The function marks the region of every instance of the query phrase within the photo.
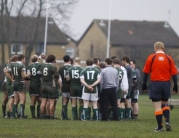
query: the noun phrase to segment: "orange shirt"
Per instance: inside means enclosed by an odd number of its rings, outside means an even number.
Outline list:
[[[173,59],[169,56],[167,55],[163,52],[156,52],[156,54],[151,54],[146,61],[143,71],[145,73],[150,74],[150,77],[151,81],[169,81],[171,77],[172,76],[177,74],[178,72],[176,67],[175,67]],[[152,61],[152,59],[155,55],[155,59],[154,57],[153,64]],[[152,62],[152,66],[151,65],[151,64]]]

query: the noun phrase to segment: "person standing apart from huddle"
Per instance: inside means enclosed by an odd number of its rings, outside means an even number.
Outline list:
[[[151,81],[149,91],[149,97],[152,101],[155,109],[155,114],[158,126],[153,130],[156,132],[164,131],[162,121],[162,116],[164,116],[166,123],[166,131],[171,131],[172,129],[170,123],[170,112],[168,103],[168,99],[169,99],[171,94],[170,91],[171,86],[170,82],[171,76],[172,78],[174,83],[173,92],[176,93],[178,92],[177,75],[178,72],[173,60],[170,56],[164,53],[165,48],[163,43],[161,42],[157,42],[154,44],[154,48],[155,54],[151,54],[147,59],[145,65],[143,69],[144,74],[143,77],[142,89],[143,91],[147,91],[147,87],[146,83],[147,83],[148,76],[150,73],[150,79]]]

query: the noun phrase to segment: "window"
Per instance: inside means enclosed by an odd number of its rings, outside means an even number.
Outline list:
[[[11,54],[22,54],[22,44],[11,44]]]
[[[74,48],[66,48],[66,55],[68,55],[72,58],[74,58]]]
[[[36,54],[39,55],[44,52],[44,44],[37,44],[36,49]]]

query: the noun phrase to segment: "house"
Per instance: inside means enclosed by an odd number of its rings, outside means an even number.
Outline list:
[[[77,41],[73,39],[73,38],[66,34],[65,35],[67,39],[68,43],[66,46],[66,55],[68,55],[72,58],[73,58],[77,57],[79,53],[78,54],[79,51],[77,45]]]
[[[160,41],[164,43],[166,48],[165,52],[173,57],[177,66],[179,66],[179,38],[172,28],[167,22],[161,21],[127,21],[115,20],[111,20],[110,38],[110,42],[109,57],[116,56],[120,59],[125,55],[128,55],[132,59],[136,60],[138,68],[142,69],[145,61],[149,54],[154,53],[153,46],[156,41]],[[79,56],[82,60],[86,60],[89,57],[100,57],[103,61],[106,57],[106,53],[108,28],[108,20],[93,20],[92,22],[82,36],[79,41],[78,46],[79,52]]]
[[[39,55],[44,52],[44,45],[45,25],[45,18],[41,17],[42,18],[28,17],[3,17],[5,18],[0,18],[0,20],[3,20],[3,25],[1,21],[0,22],[0,51],[1,49],[0,59],[4,59],[6,63],[10,57],[15,54],[25,54],[28,61],[30,59],[31,55],[35,54]],[[67,38],[64,33],[60,30],[54,21],[50,18],[49,17],[48,26],[47,40],[46,51],[46,55],[53,54],[56,56],[56,59],[62,59],[65,54],[66,54],[66,50],[64,48],[68,43]],[[0,65],[4,64],[2,62],[4,61],[0,60]]]

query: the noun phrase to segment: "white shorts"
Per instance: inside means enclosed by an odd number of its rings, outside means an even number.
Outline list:
[[[70,98],[70,93],[68,92],[62,92],[62,97],[69,98]]]
[[[134,99],[138,99],[139,94],[139,90],[134,90],[134,94],[132,98]]]
[[[93,101],[97,101],[99,99],[98,96],[98,90],[96,86],[96,93],[86,93],[84,92],[84,88],[83,86],[82,95],[82,99],[84,100]]]

